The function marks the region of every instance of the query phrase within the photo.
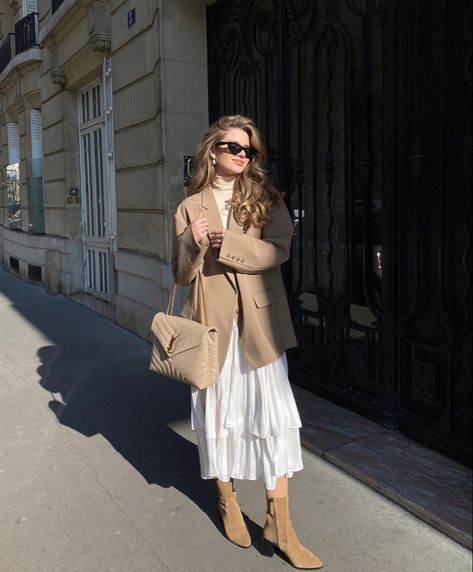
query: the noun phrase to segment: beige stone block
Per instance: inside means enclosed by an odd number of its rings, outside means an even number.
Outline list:
[[[177,60],[202,64],[206,65],[207,61],[207,50],[205,6],[203,2],[184,0],[173,0],[172,2],[164,1],[162,7],[162,29],[164,44],[164,51],[163,58],[168,59]]]
[[[78,119],[78,96],[76,91],[67,89],[61,92],[61,103],[63,112],[63,116],[64,120],[69,120],[77,123]]]
[[[42,50],[42,60],[40,64],[40,74],[41,78],[52,68],[53,64],[53,53],[50,48],[43,45]],[[44,26],[44,22],[40,24],[40,30]]]
[[[117,208],[126,209],[165,209],[164,182],[164,176],[162,163],[157,165],[137,170],[121,171],[116,174]]]
[[[115,268],[118,272],[130,274],[145,278],[161,284],[167,289],[172,282],[172,278],[169,265],[163,263],[155,256],[151,256],[122,250],[118,250],[115,255]]]
[[[176,113],[166,113],[164,118],[166,138],[165,177],[164,185],[167,192],[168,207],[171,212],[174,212],[177,206],[184,198],[183,187],[183,167],[184,155],[194,155],[195,149],[208,127],[208,115],[200,115]]]
[[[67,236],[72,239],[80,240],[82,236],[82,213],[80,205],[76,205],[70,206],[68,205],[66,209],[66,224]]]
[[[17,121],[18,117],[18,113],[15,102],[15,93],[12,85],[10,82],[9,88],[4,91],[2,99],[2,108],[7,111],[8,117],[8,121]]]
[[[158,282],[139,276],[121,272],[118,272],[118,291],[120,295],[147,307],[155,309],[159,305],[158,301],[162,298],[162,287]]]
[[[57,83],[53,83],[50,73],[50,68],[48,63],[43,60],[43,67],[41,71],[40,86],[41,96],[43,103],[59,95],[62,89],[61,84]],[[44,47],[43,51],[47,49]]]
[[[60,179],[65,179],[64,151],[59,152],[55,153],[45,156],[43,160],[44,178],[45,181]]]
[[[104,53],[99,51],[83,50],[80,54],[65,65],[63,69],[67,79],[67,88],[72,91],[79,90],[97,79],[102,77]]]
[[[63,150],[64,146],[64,140],[63,123],[62,122],[54,124],[49,127],[43,128],[43,154],[46,155],[57,152]]]
[[[22,69],[21,84],[23,94],[34,106],[36,102],[34,101],[35,97],[32,93],[37,92],[39,96],[40,81],[40,62],[36,62],[33,64],[31,64]]]
[[[157,18],[157,8],[158,0],[129,0],[120,4],[115,1],[112,5],[111,19],[112,53],[135,37],[146,31]],[[133,8],[135,8],[136,14],[136,23],[128,29],[127,13]]]
[[[168,237],[168,233],[166,229],[166,216],[162,214],[153,212],[142,212],[118,211],[117,215],[118,235],[118,247],[130,250],[135,250],[142,253],[156,255],[162,258],[166,256]]]
[[[161,126],[161,116],[159,115],[147,123],[138,125],[115,133],[115,161],[117,170],[125,168],[135,167],[154,164],[162,159]]]
[[[136,81],[150,72],[153,69],[148,69],[145,53],[145,33],[134,38],[125,46],[116,52],[112,52],[112,78],[114,91],[122,89],[123,87]]]
[[[45,22],[50,18],[51,14],[51,4],[50,0],[38,0],[38,10],[41,26],[44,26]]]
[[[63,124],[65,151],[64,160],[65,166],[66,188],[68,190],[74,187],[81,188],[80,169],[80,156],[79,145],[78,128],[75,116],[73,119],[64,121]]]
[[[57,123],[63,119],[62,91],[55,96],[48,100],[43,102],[42,107],[42,114],[43,128],[46,128],[50,125]]]
[[[113,89],[118,90],[136,81],[140,78],[151,73],[155,69],[159,54],[159,48],[157,34],[153,28],[134,38],[128,43],[117,51],[112,53],[112,63]]]
[[[66,226],[65,209],[57,209],[45,208],[45,221],[46,233],[63,237],[67,235]]]
[[[84,17],[77,21],[74,26],[70,29],[66,35],[63,35],[57,45],[56,51],[57,59],[55,63],[57,68],[59,68],[72,60],[74,56],[86,46],[89,40],[89,33],[88,28],[87,15],[84,15]]]
[[[114,94],[114,128],[118,130],[153,119],[157,114],[160,109],[160,101],[159,78],[157,71],[125,87]]]
[[[65,198],[66,196],[66,192],[65,185],[64,181],[55,181],[47,182],[47,180],[44,184],[44,203],[45,207],[54,207],[65,208],[66,202]]]
[[[155,310],[126,298],[118,294],[116,297],[116,312],[117,323],[121,326],[133,332],[137,335],[151,342],[151,336],[150,327],[155,314]]]
[[[44,277],[45,285],[46,289],[49,294],[56,294],[60,292],[60,264],[59,259],[60,257],[59,252],[52,250],[47,250],[45,254],[45,266],[44,271],[45,279]]]
[[[171,60],[164,60],[161,78],[164,88],[165,108],[167,112],[178,112],[204,114],[208,113],[207,65],[175,61]]]
[[[129,0],[110,0],[110,9],[111,13],[113,13],[120,7],[124,4],[130,3]]]

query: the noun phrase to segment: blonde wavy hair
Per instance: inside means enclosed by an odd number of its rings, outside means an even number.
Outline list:
[[[260,133],[254,122],[249,118],[239,115],[229,115],[222,117],[213,123],[203,137],[196,150],[187,195],[189,196],[201,191],[212,183],[216,176],[216,168],[212,163],[210,152],[214,150],[216,145],[223,139],[227,131],[232,128],[240,128],[248,134],[251,146],[256,149],[257,153],[249,162],[245,170],[236,176],[231,206],[234,218],[238,224],[246,229],[251,226],[258,228],[271,221],[271,210],[281,202],[281,195],[272,185],[264,168],[267,160],[267,152],[261,141]]]

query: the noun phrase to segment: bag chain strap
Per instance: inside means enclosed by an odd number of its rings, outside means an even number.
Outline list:
[[[196,277],[196,285],[198,289],[198,307],[196,313],[199,317],[199,322],[207,326],[207,320],[205,306],[205,301],[203,289],[201,280],[202,280],[201,272],[199,271]],[[177,285],[176,281],[174,280],[172,289],[171,293],[166,310],[166,314],[173,314],[175,299],[176,295]]]

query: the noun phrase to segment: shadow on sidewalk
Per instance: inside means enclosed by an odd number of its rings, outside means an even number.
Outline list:
[[[60,395],[61,401],[53,397],[48,405],[60,423],[88,437],[102,434],[116,451],[141,474],[148,483],[167,488],[172,486],[191,499],[209,518],[223,534],[223,528],[218,517],[216,488],[212,481],[200,479],[198,448],[167,425],[189,418],[190,404],[190,388],[172,380],[160,377],[148,370],[151,347],[147,342],[82,306],[60,295],[51,297],[43,289],[26,284],[0,270],[0,292],[9,297],[17,311],[55,344],[42,347],[36,352],[41,364],[38,369],[40,385],[48,392]],[[246,517],[252,535],[257,539],[262,533],[261,527]]]

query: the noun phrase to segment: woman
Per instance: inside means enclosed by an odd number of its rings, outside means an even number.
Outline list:
[[[203,390],[192,388],[191,411],[192,428],[197,434],[202,479],[216,479],[219,501],[219,510],[227,537],[239,546],[250,547],[251,539],[236,498],[232,479],[265,480],[267,511],[263,537],[286,555],[294,567],[306,569],[322,568],[322,561],[298,541],[288,511],[288,478],[303,468],[299,431],[301,421],[288,379],[285,349],[297,345],[279,266],[289,258],[293,231],[292,221],[279,193],[271,186],[264,170],[266,153],[255,125],[250,119],[237,115],[222,117],[210,127],[197,148],[187,198],[179,205],[175,217],[176,240],[174,268],[178,284],[193,284],[199,271],[207,323],[219,329],[219,376],[218,383]],[[197,291],[194,287],[180,315],[194,320],[199,313]]]

